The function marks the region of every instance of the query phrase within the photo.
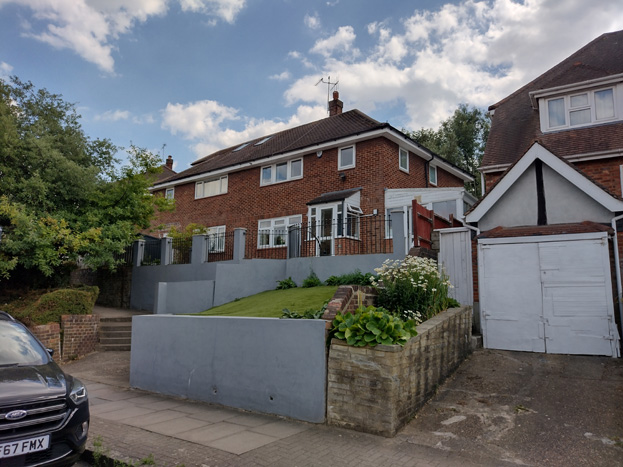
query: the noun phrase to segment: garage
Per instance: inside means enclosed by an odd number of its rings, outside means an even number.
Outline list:
[[[480,285],[480,308],[483,343],[485,348],[551,353],[619,356],[619,338],[615,322],[611,271],[607,232],[591,232],[578,234],[478,239],[478,270]]]

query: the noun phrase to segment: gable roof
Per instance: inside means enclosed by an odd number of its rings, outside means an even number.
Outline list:
[[[440,166],[467,181],[474,180],[471,175],[427,149],[387,123],[382,123],[355,109],[270,135],[264,136],[215,152],[192,163],[190,168],[158,182],[153,188],[158,189],[178,181],[189,181],[201,175],[214,172],[218,173],[246,168],[256,163],[269,163],[273,158],[286,157],[301,151],[311,152],[325,148],[347,139],[391,133],[393,139],[409,145],[409,149],[428,160],[435,159],[441,162]]]
[[[540,130],[539,110],[533,108],[530,93],[541,90],[623,74],[623,31],[603,34],[549,70],[501,101],[489,107],[489,111],[495,111],[480,170],[486,172],[487,168],[494,169],[498,166],[505,168],[520,158],[530,147],[536,138],[561,157],[567,157],[578,154],[604,153],[618,149],[623,149],[623,122],[567,130],[544,134]]]
[[[577,169],[559,156],[553,153],[536,141],[525,154],[506,172],[483,198],[467,212],[464,220],[468,223],[478,223],[486,214],[532,164],[536,159],[540,160],[588,196],[612,212],[623,212],[623,199],[610,193],[596,183],[585,174]]]

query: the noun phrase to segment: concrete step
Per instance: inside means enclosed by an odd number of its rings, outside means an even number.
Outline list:
[[[100,319],[100,323],[130,323],[130,325],[132,321],[132,317],[101,317]]]
[[[100,345],[115,345],[120,344],[127,345],[131,345],[131,340],[130,338],[122,337],[100,337],[99,341]]]
[[[100,331],[111,332],[131,332],[133,326],[124,324],[120,325],[113,325],[109,324],[101,325],[100,323],[100,328],[99,326]]]
[[[100,339],[103,338],[131,338],[132,333],[131,330],[118,331],[109,329],[105,330],[100,329],[99,334]]]
[[[97,346],[97,347],[99,351],[130,351],[131,349],[131,345],[127,344],[111,344],[101,345],[101,344]]]

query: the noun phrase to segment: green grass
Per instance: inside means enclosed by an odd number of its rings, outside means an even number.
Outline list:
[[[212,308],[199,314],[205,316],[227,316],[250,317],[281,317],[284,308],[294,311],[303,312],[307,310],[319,310],[323,305],[325,301],[331,299],[338,287],[334,286],[321,286],[310,288],[297,288],[267,291]]]

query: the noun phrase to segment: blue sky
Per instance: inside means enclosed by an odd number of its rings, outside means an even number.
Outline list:
[[[158,153],[173,156],[177,172],[189,167],[191,162],[218,149],[326,116],[327,85],[314,86],[320,78],[339,80],[338,88],[346,110],[357,108],[380,121],[387,121],[397,128],[437,127],[461,102],[487,108],[604,32],[623,29],[620,0],[601,0],[592,4],[583,0],[390,1],[384,0],[100,0],[0,0],[0,78],[14,75],[60,95],[77,106],[85,132],[92,138],[108,138],[123,148],[132,143]]]

